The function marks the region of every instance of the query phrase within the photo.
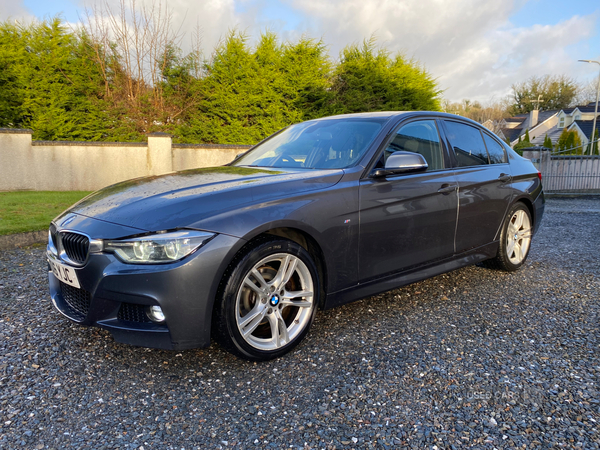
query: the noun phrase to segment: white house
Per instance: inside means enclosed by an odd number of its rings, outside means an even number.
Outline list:
[[[511,147],[519,142],[519,138],[523,138],[528,129],[529,131],[530,142],[534,145],[542,145],[544,141],[546,134],[551,135],[558,124],[558,115],[559,111],[554,110],[548,111],[541,111],[535,110],[527,114],[513,117],[506,119],[507,127],[501,130],[510,139]]]
[[[560,136],[564,129],[570,131],[575,130],[578,134],[581,141],[584,147],[590,142],[593,125],[593,121],[595,108],[595,102],[591,102],[587,105],[577,106],[573,108],[564,109],[559,112],[557,130]]]
[[[507,119],[508,128],[501,130],[510,135],[512,147],[519,141],[519,136],[522,139],[528,129],[529,131],[530,141],[533,146],[542,146],[547,135],[555,146],[564,129],[570,130],[575,129],[578,133],[583,144],[587,144],[590,138],[595,106],[595,102],[571,108],[567,108],[557,111],[541,111],[536,115],[536,111],[532,111],[529,115],[522,115]]]
[[[561,110],[558,115],[558,129],[563,130],[561,129],[568,128],[576,121],[589,121],[593,120],[593,118],[595,107],[595,103],[591,103],[584,106],[577,106],[573,108],[569,108]]]

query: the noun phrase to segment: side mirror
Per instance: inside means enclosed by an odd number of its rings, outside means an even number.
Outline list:
[[[429,167],[425,159],[421,154],[404,151],[397,151],[389,156],[386,161],[384,169],[376,169],[371,175],[375,177],[384,177],[390,175],[412,172],[424,171]]]

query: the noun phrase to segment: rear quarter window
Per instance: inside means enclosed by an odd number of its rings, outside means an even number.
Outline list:
[[[488,152],[491,165],[492,164],[507,163],[507,157],[503,147],[496,140],[484,133],[484,139]]]

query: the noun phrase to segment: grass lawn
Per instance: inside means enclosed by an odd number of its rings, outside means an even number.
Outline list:
[[[51,191],[20,191],[16,192],[0,192],[0,235],[5,235],[24,232],[44,230],[48,228],[50,221],[63,211],[89,193],[85,191],[69,191],[65,192]]]

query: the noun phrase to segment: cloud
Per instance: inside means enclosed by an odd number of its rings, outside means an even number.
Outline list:
[[[572,73],[576,64],[574,56],[568,54],[567,47],[590,37],[594,31],[598,16],[573,17],[554,25],[537,25],[530,28],[515,28],[510,22],[511,15],[520,7],[522,2],[511,1],[497,2],[482,2],[478,0],[387,0],[372,1],[353,0],[292,0],[295,7],[304,14],[312,18],[314,28],[323,32],[325,42],[331,45],[333,53],[345,45],[375,35],[381,44],[390,49],[418,59],[439,82],[446,98],[456,101],[466,98],[485,102],[493,98],[502,97],[509,93],[511,84],[534,75]]]
[[[509,93],[511,85],[535,75],[554,74],[573,74],[577,63],[576,59],[567,51],[568,47],[588,38],[593,31],[594,21],[592,17],[575,17],[554,25],[536,25],[530,28],[501,28],[487,34],[464,49],[454,62],[442,61],[428,66],[444,74],[439,81],[448,88],[446,96],[455,100],[468,97],[475,100],[486,101],[493,97],[500,98]]]
[[[13,20],[26,21],[28,22],[34,18],[23,4],[23,0],[8,0],[6,1],[0,1],[0,21],[4,21],[9,19]]]

